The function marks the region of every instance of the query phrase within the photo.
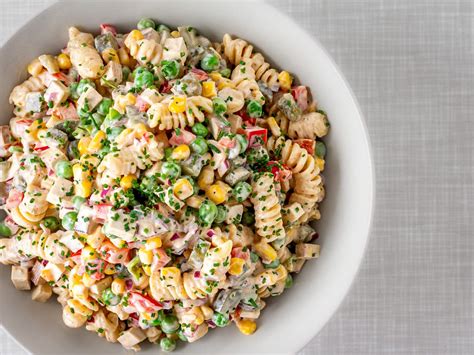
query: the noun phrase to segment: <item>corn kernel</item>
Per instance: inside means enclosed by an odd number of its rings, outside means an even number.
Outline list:
[[[95,249],[90,246],[86,246],[82,249],[81,258],[84,262],[85,261],[96,259],[98,256],[95,250]]]
[[[177,160],[186,160],[190,155],[190,150],[189,146],[185,145],[186,144],[182,144],[173,149],[173,150],[171,154],[171,158]]]
[[[57,59],[60,69],[65,70],[70,69],[72,66],[72,64],[68,55],[63,53],[62,53],[58,55]]]
[[[318,157],[316,157],[316,164],[320,170],[321,171],[323,171],[325,167],[325,160]]]
[[[220,73],[216,72],[212,72],[208,74],[211,79],[216,82],[221,81],[219,80],[223,79],[222,75]]]
[[[176,267],[163,267],[161,270],[161,276],[164,277],[173,277],[177,276],[181,274],[179,269]]]
[[[132,133],[133,135],[133,129],[129,128],[125,128],[115,139],[115,142],[118,144],[124,144],[125,141],[126,143],[128,138]]]
[[[151,250],[147,250],[147,249],[143,247],[139,249],[138,254],[139,258],[142,263],[143,264],[147,265],[151,265],[151,264],[153,260],[153,253]]]
[[[144,39],[144,37],[142,33],[137,29],[135,29],[131,31],[127,37],[129,37],[134,40],[140,40]]]
[[[84,170],[81,164],[78,163],[73,165],[73,174],[74,178],[75,190],[76,195],[86,198],[90,196],[92,192],[92,182],[90,179],[90,170]]]
[[[186,108],[186,98],[184,97],[174,96],[172,101],[169,104],[169,110],[173,113],[181,113],[185,112]]]
[[[229,274],[236,276],[241,274],[243,270],[243,267],[246,261],[241,258],[231,258],[229,271]]]
[[[194,322],[196,325],[200,325],[205,321],[204,316],[201,310],[202,309],[198,307],[194,307],[194,309],[193,309],[195,317]]]
[[[28,129],[29,133],[33,139],[38,140],[39,137],[38,134],[39,131],[45,128],[45,123],[41,120],[34,120],[30,125]]]
[[[181,200],[184,200],[193,195],[194,190],[192,185],[188,179],[184,178],[179,178],[176,182],[173,187],[173,194]]]
[[[112,275],[116,273],[117,271],[114,264],[108,263],[105,268],[104,270],[104,274],[108,275]]]
[[[145,248],[148,250],[151,250],[159,248],[162,246],[162,241],[160,237],[155,237],[148,239],[145,244]]]
[[[212,201],[216,204],[220,204],[226,201],[226,194],[223,188],[217,184],[212,184],[214,185],[209,186],[206,191],[206,196]]]
[[[200,189],[205,190],[211,185],[213,184],[214,180],[214,171],[212,167],[208,165],[206,165],[201,171],[198,178],[198,185]]]
[[[136,179],[135,175],[130,175],[132,174],[122,177],[122,178],[120,181],[120,186],[125,190],[132,188],[133,182]]]
[[[120,60],[117,51],[113,48],[106,48],[102,53],[102,57],[105,63],[109,63],[111,61],[115,62],[120,64]]]
[[[248,319],[242,319],[236,321],[236,325],[241,333],[245,335],[249,335],[253,334],[256,330],[257,327],[255,321]]]
[[[137,123],[139,124],[135,124],[133,128],[135,133],[135,137],[138,138],[140,138],[144,136],[148,131],[148,130],[145,124],[141,123]]]
[[[115,279],[114,279],[111,285],[111,289],[114,294],[119,295],[125,293],[126,289],[125,281],[126,280],[117,278]]]
[[[152,267],[148,265],[144,265],[143,267],[142,265],[143,272],[144,270],[145,275],[150,276],[152,275],[151,268]]]
[[[189,207],[197,209],[199,209],[199,208],[204,200],[205,199],[201,196],[198,196],[194,195],[186,199],[186,203]]]
[[[148,321],[151,320],[152,320],[152,318],[150,314],[151,313],[145,312],[141,312],[140,315],[140,317]]]
[[[202,83],[202,96],[209,98],[214,97],[217,95],[215,82],[213,81],[207,81]]]
[[[282,134],[280,127],[276,121],[274,117],[270,117],[267,119],[267,123],[273,135],[277,137],[281,136],[281,132]]]
[[[87,153],[88,148],[90,141],[91,143],[91,138],[88,136],[81,138],[78,143],[78,148],[80,155]]]
[[[280,84],[280,88],[285,91],[289,91],[291,89],[292,81],[293,80],[289,72],[285,71],[282,71],[278,76],[278,80]]]
[[[175,30],[171,32],[171,36],[175,38],[181,37],[180,36],[180,35],[179,31]]]
[[[54,277],[51,271],[52,270],[47,269],[43,269],[42,271],[41,269],[40,276],[47,282],[52,282],[54,281]]]
[[[121,110],[125,110],[126,106],[130,106],[135,105],[136,101],[136,97],[131,93],[127,93],[126,95],[118,95],[115,100],[115,102],[117,105]]]
[[[218,89],[221,90],[226,87],[234,89],[236,88],[235,83],[231,80],[226,78],[222,78],[219,82],[218,85]]]
[[[277,253],[273,247],[269,244],[262,240],[258,243],[254,244],[254,250],[260,257],[266,261],[271,262],[277,259]]]
[[[27,70],[30,75],[34,76],[38,76],[43,70],[43,66],[40,62],[38,58],[36,58],[28,65]]]
[[[105,131],[99,130],[94,136],[91,140],[87,149],[89,153],[94,153],[98,152],[101,148],[106,137]]]
[[[121,64],[125,66],[130,66],[131,62],[130,56],[125,48],[119,48],[118,52],[118,56]]]
[[[82,277],[82,282],[86,287],[90,287],[97,281],[91,277],[87,272],[85,272]]]

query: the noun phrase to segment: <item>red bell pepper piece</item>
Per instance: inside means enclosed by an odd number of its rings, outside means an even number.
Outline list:
[[[295,99],[295,100],[300,108],[303,112],[308,108],[308,92],[306,87],[304,86],[297,86],[292,88],[291,93]]]
[[[169,143],[174,146],[182,144],[190,145],[189,144],[196,139],[196,135],[188,131],[181,129],[178,134],[175,132],[172,133],[172,137],[169,139]]]
[[[271,172],[274,176],[276,181],[282,182],[287,181],[291,178],[292,174],[291,170],[285,165],[280,163],[281,162],[273,161],[269,161],[267,165],[270,169]]]
[[[139,313],[152,313],[157,311],[163,308],[162,304],[151,297],[132,290],[129,294],[129,298],[128,301],[130,305],[136,308]]]
[[[312,155],[314,154],[315,146],[315,141],[311,139],[298,139],[294,141],[294,142],[298,144],[301,148],[306,149],[309,154]]]
[[[121,264],[125,263],[129,261],[129,249],[125,248],[119,248],[117,247],[109,241],[105,241],[98,249],[99,254],[103,259],[112,264]]]
[[[256,126],[254,127],[248,127],[244,129],[238,129],[238,133],[244,134],[246,136],[249,143],[249,147],[253,147],[260,146],[267,143],[267,129]]]
[[[115,36],[117,34],[117,30],[114,25],[108,24],[100,24],[101,34],[110,33]]]

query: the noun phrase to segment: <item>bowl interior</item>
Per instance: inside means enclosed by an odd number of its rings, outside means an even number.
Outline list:
[[[29,21],[0,50],[0,69],[1,73],[0,100],[1,124],[6,124],[11,116],[12,107],[7,102],[11,89],[26,77],[25,68],[31,59],[43,53],[56,53],[67,43],[67,28],[72,25],[97,33],[99,23],[113,23],[125,32],[133,26],[140,17],[151,17],[173,26],[184,24],[193,26],[210,38],[217,41],[227,32],[246,39],[254,44],[279,68],[295,73],[303,84],[311,87],[313,95],[328,114],[331,124],[330,133],[326,140],[328,148],[327,167],[325,173],[327,192],[322,208],[322,219],[317,225],[322,247],[321,257],[307,263],[295,280],[294,287],[271,301],[259,320],[259,329],[253,337],[244,337],[233,327],[212,331],[200,341],[178,348],[184,353],[293,353],[303,347],[324,325],[336,310],[348,290],[362,259],[368,236],[372,214],[373,194],[373,172],[367,133],[359,109],[349,88],[332,61],[319,44],[290,19],[269,5],[260,2],[234,1],[194,1],[113,2],[98,0],[93,2],[71,1],[57,3]],[[62,322],[60,306],[54,301],[44,304],[32,302],[29,293],[16,291],[9,281],[10,267],[0,266],[0,279],[4,284],[0,292],[0,321],[4,328],[32,353],[79,353],[100,354],[119,353],[123,351],[119,345],[109,343],[84,329],[76,330],[65,327]],[[157,349],[146,345],[143,352],[155,353]]]

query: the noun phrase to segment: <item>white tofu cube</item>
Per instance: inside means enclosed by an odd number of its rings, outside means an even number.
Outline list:
[[[301,243],[297,244],[295,249],[296,253],[296,256],[299,258],[305,259],[305,260],[313,258],[318,258],[320,254],[320,246],[316,244],[304,243]]]
[[[74,227],[75,231],[82,233],[88,234],[92,232],[92,230],[95,225],[92,220],[93,216],[94,216],[94,212],[93,208],[90,207],[85,204],[83,204],[80,208],[78,214],[77,221]]]
[[[67,158],[65,154],[59,149],[55,147],[51,146],[49,148],[45,150],[40,153],[41,160],[45,163],[46,167],[50,170],[54,170],[56,163],[61,160],[67,160]]]
[[[49,262],[43,269],[41,272],[41,277],[47,282],[57,282],[65,271],[65,269],[64,265],[60,264],[55,264],[51,262]]]
[[[116,237],[128,242],[132,242],[136,232],[137,226],[137,222],[131,220],[130,216],[122,210],[114,210],[109,212],[106,223],[104,225],[103,230],[106,235]]]
[[[121,83],[123,78],[122,70],[122,66],[118,63],[113,61],[111,61],[106,65],[104,74],[102,77],[103,80],[105,85],[108,83],[116,84],[117,85]]]
[[[69,180],[59,177],[57,177],[52,187],[48,193],[46,199],[48,202],[54,205],[60,205],[62,198],[69,194],[73,192],[73,182]]]
[[[45,93],[44,94],[44,98],[46,102],[53,102],[54,106],[58,106],[65,101],[66,101],[69,96],[69,89],[61,82],[57,80],[53,80],[50,84]]]
[[[147,88],[140,94],[140,98],[151,106],[152,104],[157,103],[161,101],[162,95],[155,89]]]
[[[49,299],[52,295],[52,287],[45,283],[42,284],[40,284],[33,289],[32,294],[32,300],[35,301],[44,303],[49,300]]]
[[[237,204],[239,205],[230,206],[227,214],[226,221],[227,224],[237,224],[241,221],[243,213],[243,205],[241,204]]]
[[[112,278],[111,277],[107,277],[93,284],[90,288],[91,293],[95,294],[96,295],[102,295],[102,292],[110,286],[112,282]]]
[[[178,60],[182,64],[184,64],[188,55],[188,51],[184,40],[181,36],[177,38],[169,38],[165,40],[163,48],[163,60]]]
[[[41,93],[39,92],[31,92],[26,95],[25,100],[25,111],[30,112],[41,112],[42,110],[43,98]]]
[[[68,231],[63,233],[63,234],[60,238],[60,242],[65,245],[68,249],[75,253],[84,247],[84,243],[77,237],[74,231]]]
[[[155,224],[151,217],[152,216],[144,216],[140,218],[139,218],[137,222],[138,232],[139,235],[143,237],[150,237],[155,235]]]
[[[78,110],[83,109],[86,111],[90,112],[91,111],[101,102],[103,97],[91,86],[89,86],[85,92],[81,94],[81,95],[78,100],[77,103]]]
[[[117,339],[122,345],[125,349],[130,349],[144,340],[145,340],[146,336],[144,332],[139,328],[133,327],[128,330],[123,332],[121,336]]]
[[[28,268],[16,265],[13,265],[11,271],[11,279],[16,289],[21,290],[30,290],[31,288],[29,276]]]
[[[288,224],[296,222],[304,213],[304,210],[299,202],[295,202],[291,204],[283,207],[282,214],[284,224]]]

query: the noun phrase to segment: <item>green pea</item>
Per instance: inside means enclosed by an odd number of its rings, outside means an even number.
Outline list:
[[[169,27],[163,24],[159,24],[161,25],[158,25],[156,30],[159,32],[161,32],[165,31],[169,32],[171,31]]]
[[[219,60],[217,56],[213,54],[206,54],[202,59],[200,63],[202,69],[208,72],[212,71],[218,68],[219,64]]]
[[[214,222],[217,223],[223,223],[227,217],[228,212],[228,208],[224,205],[219,205],[218,207],[217,205],[218,211],[218,212]]]
[[[164,311],[163,310],[159,310],[156,314],[156,317],[149,321],[149,325],[154,326],[160,326],[162,322],[162,320],[165,315]],[[153,314],[152,315],[153,317]]]
[[[182,329],[178,330],[177,334],[179,339],[185,342],[189,341],[188,340],[185,335],[184,335],[182,330],[180,330]]]
[[[74,208],[77,210],[79,210],[83,203],[84,204],[86,201],[86,199],[80,196],[74,196],[72,200]]]
[[[214,221],[216,218],[218,213],[218,209],[214,202],[211,201],[206,199],[201,205],[198,212],[199,219],[206,225],[211,225]]]
[[[10,237],[12,234],[12,232],[10,228],[3,222],[1,223],[0,224],[0,236],[5,237]]]
[[[263,114],[263,108],[259,101],[254,100],[250,100],[247,105],[247,112],[250,117],[255,118],[261,117]]]
[[[279,259],[275,259],[275,260],[267,264],[263,264],[265,268],[269,269],[273,269],[277,268],[280,264],[280,260]]]
[[[173,151],[173,148],[169,147],[165,148],[165,159],[168,160],[170,158]]]
[[[252,251],[251,253],[250,251],[250,258],[253,263],[254,263],[258,262],[260,258],[256,253]]]
[[[109,111],[109,110],[113,105],[113,100],[110,98],[103,98],[101,102],[99,104],[96,111],[103,116],[107,115]]]
[[[218,312],[215,312],[213,315],[213,322],[219,327],[225,327],[229,322],[229,318],[228,316]]]
[[[180,65],[178,61],[174,60],[163,60],[161,63],[161,71],[166,80],[170,80],[175,78],[178,76],[180,69]]]
[[[161,322],[161,327],[164,333],[169,334],[175,333],[179,328],[179,323],[176,317],[176,316],[170,314],[164,316]]]
[[[251,226],[254,224],[255,220],[254,214],[248,211],[245,211],[243,214],[242,218],[242,222],[244,225]]]
[[[153,85],[154,81],[154,77],[153,73],[146,69],[141,67],[140,67],[135,70],[134,75],[135,75],[134,80],[134,85],[135,87],[140,89],[149,87]]]
[[[106,306],[114,306],[120,303],[121,299],[120,297],[112,292],[111,288],[106,288],[102,293],[102,300]]]
[[[196,123],[192,128],[192,132],[197,135],[202,137],[206,137],[209,132],[206,126],[205,126],[201,123]]]
[[[61,177],[65,179],[69,179],[73,177],[73,171],[71,163],[69,161],[61,160],[56,163],[55,167],[56,173],[59,177]]]
[[[192,142],[191,141],[190,147],[194,152],[200,155],[202,155],[208,152],[208,147],[207,143],[205,139],[199,136]]]
[[[221,116],[227,111],[227,105],[225,101],[221,98],[220,98],[217,97],[212,99],[213,106],[213,110],[216,115]]]
[[[174,179],[180,176],[181,174],[181,166],[174,162],[164,162],[161,168],[161,172],[164,178],[167,178]]]
[[[71,98],[75,99],[76,100],[78,99],[80,95],[79,95],[77,90],[79,85],[79,83],[77,82],[72,82],[69,86],[69,90]]]
[[[235,137],[238,143],[239,143],[240,149],[240,154],[244,153],[247,150],[248,146],[249,143],[247,139],[244,135],[238,134]]]
[[[152,28],[154,29],[156,25],[155,26],[155,22],[151,19],[149,18],[141,18],[137,24],[137,28],[138,30],[142,30],[148,28]]]
[[[228,78],[229,78],[231,74],[231,70],[228,68],[226,68],[222,70],[221,69],[220,73],[223,77]]]
[[[95,83],[89,79],[81,79],[77,87],[77,92],[79,96],[81,95],[90,87],[96,88]]]
[[[176,341],[173,339],[165,337],[160,340],[160,346],[162,351],[167,352],[171,352],[175,350],[176,346]]]
[[[326,154],[326,148],[325,144],[321,141],[317,141],[316,143],[315,150],[316,155],[320,158],[324,158]]]
[[[130,68],[124,65],[123,67],[122,65],[122,81],[127,81],[129,76],[130,76],[131,72]]]
[[[44,218],[42,222],[44,226],[52,232],[56,232],[60,228],[60,224],[59,219],[53,216],[49,216],[49,217]]]
[[[293,285],[293,278],[290,273],[288,273],[287,278],[285,280],[285,289],[291,288]]]
[[[77,221],[78,212],[67,212],[69,213],[65,214],[62,220],[62,224],[63,228],[70,231],[74,229],[75,224]]]
[[[232,192],[234,196],[238,202],[242,202],[246,200],[250,195],[252,191],[252,188],[250,184],[244,181],[240,181],[234,187]]]
[[[122,116],[122,114],[113,108],[110,108],[108,113],[105,119],[107,120],[111,120],[111,121],[120,119]]]

